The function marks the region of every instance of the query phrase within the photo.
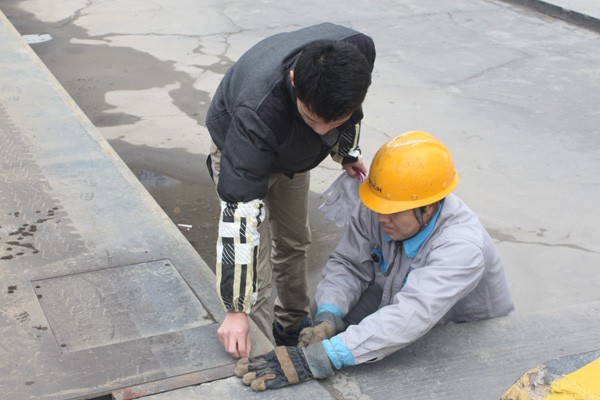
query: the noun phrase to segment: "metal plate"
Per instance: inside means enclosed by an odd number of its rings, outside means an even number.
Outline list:
[[[170,261],[167,259],[40,280],[32,282],[35,291],[61,352],[75,351],[87,349],[184,330],[212,323],[211,317]]]

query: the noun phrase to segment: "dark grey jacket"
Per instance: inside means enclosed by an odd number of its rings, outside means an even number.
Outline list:
[[[375,47],[371,38],[349,28],[329,23],[324,23],[295,31],[277,34],[260,42],[246,52],[226,73],[215,94],[208,111],[206,125],[214,142],[222,152],[217,190],[222,200],[233,203],[265,198],[270,173],[284,173],[290,175],[312,169],[329,155],[342,137],[359,135],[355,127],[363,117],[362,110],[357,110],[346,123],[323,136],[316,134],[302,119],[297,110],[296,99],[290,80],[289,73],[302,50],[313,41],[323,39],[348,41],[354,44],[366,57],[372,68],[375,58]],[[340,142],[336,149],[343,162],[357,161],[347,153],[353,149],[345,148]]]

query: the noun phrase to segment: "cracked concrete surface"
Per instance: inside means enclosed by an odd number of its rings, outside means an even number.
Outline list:
[[[152,171],[181,181],[171,190],[150,189],[173,219],[189,221],[203,229],[190,239],[211,265],[214,225],[206,223],[216,211],[204,163],[209,138],[203,120],[211,95],[228,66],[255,42],[269,35],[324,20],[347,24],[374,37],[378,53],[372,86],[366,99],[362,145],[367,162],[383,141],[407,130],[422,129],[438,135],[452,150],[462,180],[456,192],[473,207],[498,242],[509,273],[519,313],[561,304],[551,299],[570,297],[580,274],[593,276],[600,259],[599,214],[594,200],[599,194],[600,146],[597,132],[600,121],[600,55],[597,50],[598,34],[496,1],[464,1],[441,5],[433,1],[372,2],[360,1],[345,9],[338,3],[246,2],[138,1],[69,1],[50,8],[41,0],[5,1],[1,8],[22,33],[50,33],[54,40],[32,46],[100,131],[134,171]],[[313,172],[313,218],[316,228],[327,231],[320,255],[313,251],[313,264],[321,264],[339,236],[339,231],[318,221],[318,194],[340,173],[335,163],[327,162]],[[532,290],[529,283],[532,272],[547,281],[551,291]],[[596,300],[597,294],[577,289],[579,300]],[[323,239],[314,234],[315,243]]]
[[[451,148],[461,179],[456,193],[476,211],[499,245],[519,315],[599,301],[600,273],[600,214],[595,200],[600,196],[600,108],[600,56],[597,33],[506,3],[490,0],[464,0],[440,3],[432,0],[354,1],[350,7],[342,2],[204,1],[179,0],[161,1],[68,1],[51,5],[41,0],[4,0],[0,8],[22,34],[51,33],[53,40],[31,46],[174,221],[195,225],[188,238],[210,266],[214,257],[216,200],[203,163],[208,150],[208,135],[203,121],[210,98],[228,66],[257,41],[269,35],[323,21],[346,24],[373,36],[378,50],[372,85],[364,105],[365,117],[361,142],[367,163],[385,140],[409,130],[420,129],[434,133]],[[319,195],[340,172],[334,162],[326,162],[313,172],[311,201],[314,243],[311,250],[311,282],[316,284],[321,266],[341,232],[323,221],[318,212]],[[163,185],[165,176],[175,180]]]

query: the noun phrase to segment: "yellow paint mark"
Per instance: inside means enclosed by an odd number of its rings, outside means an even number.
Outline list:
[[[548,387],[542,384],[544,371],[540,366],[532,369],[519,378],[511,388],[502,396],[501,400],[524,400],[541,399],[549,393]]]
[[[589,389],[594,395],[600,396],[600,359],[597,359],[584,367],[565,376],[567,378],[572,381],[576,382]]]
[[[600,400],[600,358],[582,368],[564,376],[564,377],[553,382],[551,386],[550,393],[544,400]]]
[[[600,400],[600,358],[583,367],[548,384],[548,377],[546,371],[543,367],[537,367],[529,371],[525,374],[502,396],[502,400]]]

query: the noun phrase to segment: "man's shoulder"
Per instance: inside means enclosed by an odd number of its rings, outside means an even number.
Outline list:
[[[373,39],[369,36],[352,28],[327,22],[320,24],[311,26],[291,33],[294,35],[303,36],[308,36],[306,42],[323,39],[345,41],[353,44],[367,59],[370,64],[373,65],[375,58],[375,47]]]
[[[442,210],[442,213],[447,212],[453,213],[460,212],[470,214],[475,214],[468,206],[465,201],[464,201],[454,193],[450,193],[444,198],[444,202]]]
[[[282,143],[285,139],[290,128],[293,124],[293,116],[295,108],[295,104],[290,100],[289,95],[286,89],[286,83],[283,81],[275,85],[257,105],[256,112],[261,121],[273,132],[277,139],[277,143]]]
[[[481,247],[484,239],[487,234],[485,229],[476,213],[470,209],[464,201],[454,194],[451,194],[445,198],[443,208],[440,214],[438,226],[435,231],[434,235],[441,241],[465,241],[472,242]]]
[[[336,24],[329,22],[326,22],[318,24],[312,25],[289,33],[294,34],[312,36],[312,37],[325,39],[330,38],[342,38],[347,37],[358,34],[362,34],[360,32],[352,28],[342,25]]]
[[[280,59],[285,63],[291,61],[295,55],[299,54],[306,46],[312,42],[319,40],[347,40],[358,43],[366,42],[373,46],[373,40],[368,36],[351,28],[341,25],[326,22],[320,24],[308,26],[297,30],[277,33],[260,41],[244,53],[240,59],[241,60],[245,58],[251,59],[256,56],[266,56]]]

